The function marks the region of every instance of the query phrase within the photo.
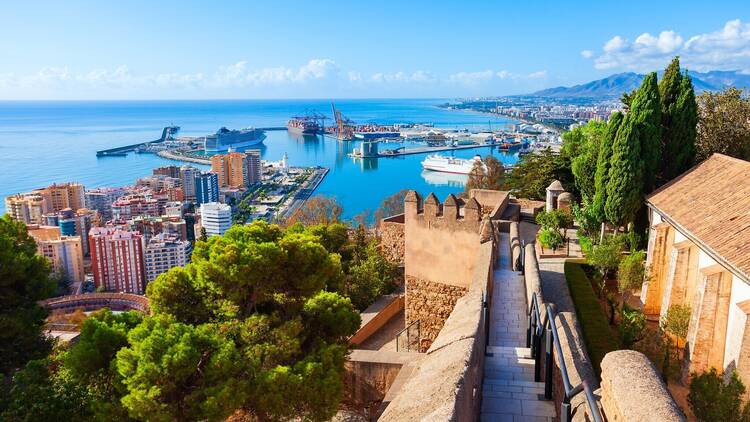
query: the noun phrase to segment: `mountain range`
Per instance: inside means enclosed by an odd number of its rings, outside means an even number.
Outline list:
[[[563,86],[546,89],[532,93],[531,96],[565,98],[593,98],[618,97],[625,92],[629,92],[639,87],[645,75],[632,72],[625,72],[611,75],[605,78],[586,83],[568,87]],[[705,73],[688,71],[697,92],[707,91],[717,91],[732,86],[739,88],[750,88],[750,74],[744,74],[737,71],[710,71]]]

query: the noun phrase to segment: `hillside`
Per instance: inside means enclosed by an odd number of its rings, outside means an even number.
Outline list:
[[[629,72],[611,75],[605,78],[582,84],[566,87],[561,86],[538,91],[530,95],[541,97],[575,98],[592,97],[619,97],[622,93],[631,91],[638,88],[645,75]],[[707,90],[711,91],[720,90],[730,86],[735,86],[739,88],[750,88],[750,75],[740,73],[736,71],[711,71],[706,73],[696,72],[689,72],[696,90],[700,92]]]

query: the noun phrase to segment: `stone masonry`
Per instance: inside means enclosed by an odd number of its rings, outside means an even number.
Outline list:
[[[467,288],[419,279],[411,276],[406,276],[406,303],[405,314],[407,326],[416,321],[420,321],[420,349],[427,349],[437,336],[453,310],[458,299],[464,296],[468,290]]]

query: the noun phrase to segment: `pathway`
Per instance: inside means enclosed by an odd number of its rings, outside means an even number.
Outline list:
[[[555,418],[554,402],[543,400],[544,382],[533,382],[534,362],[530,357],[530,350],[525,347],[527,323],[525,289],[523,277],[520,273],[510,270],[508,233],[501,233],[498,266],[494,275],[494,286],[491,309],[490,331],[485,362],[481,416],[481,421],[538,421],[551,422]]]

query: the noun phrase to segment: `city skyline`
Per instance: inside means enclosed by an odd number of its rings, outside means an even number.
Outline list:
[[[100,5],[94,2],[58,3],[9,6],[0,27],[0,100],[299,98],[426,98],[520,94],[555,86],[582,83],[624,71],[644,72],[663,68],[671,57],[679,54],[685,67],[695,71],[734,70],[750,73],[750,18],[738,2],[661,4],[638,2],[625,8],[612,4],[578,4],[574,7],[560,4],[522,5],[476,2],[474,8],[448,2],[353,4],[287,2],[278,4],[228,2],[219,7],[197,4],[133,2],[126,5]]]

